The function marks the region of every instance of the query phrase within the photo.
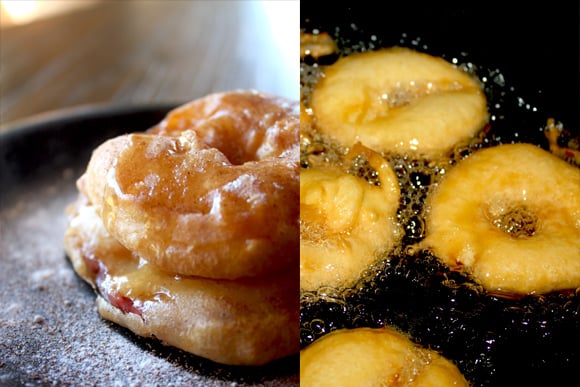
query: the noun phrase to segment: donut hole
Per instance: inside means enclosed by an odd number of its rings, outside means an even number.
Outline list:
[[[535,234],[538,220],[535,214],[524,207],[522,208],[515,208],[505,212],[495,219],[493,220],[493,224],[501,230],[513,237],[518,239],[531,237]]]
[[[258,162],[267,158],[278,157],[283,158],[291,156],[294,152],[292,148],[296,145],[298,129],[300,125],[298,103],[286,99],[252,91],[241,91],[226,93],[216,93],[202,99],[198,99],[170,111],[162,122],[147,131],[151,134],[159,134],[163,136],[178,137],[186,130],[195,131],[199,139],[206,147],[216,149],[224,155],[231,165],[238,166],[251,162]]]
[[[432,86],[431,82],[425,85],[412,82],[406,84],[397,83],[394,87],[383,88],[379,88],[372,90],[368,89],[366,98],[357,106],[353,110],[353,114],[348,116],[352,118],[352,122],[361,123],[366,123],[394,114],[393,109],[400,108],[409,105],[423,96],[428,94],[428,91]]]
[[[517,206],[511,206],[505,207],[496,205],[496,206],[491,205],[488,211],[488,218],[493,226],[513,238],[518,239],[526,239],[531,237],[536,233],[538,226],[538,218],[535,212],[528,207],[523,205]]]
[[[257,151],[262,139],[258,141],[254,138],[249,138],[252,132],[239,130],[238,125],[233,117],[224,116],[215,117],[210,121],[196,128],[206,146],[219,150],[228,160],[233,166],[245,164],[246,162],[259,161]],[[234,140],[235,133],[239,133],[243,133],[241,137],[238,134],[238,139]]]
[[[379,98],[376,99],[389,108],[396,108],[406,106],[423,97],[430,95],[438,94],[465,89],[459,82],[447,81],[432,82],[430,81],[417,81],[413,80],[405,83],[401,83],[399,82],[387,92],[380,93]]]
[[[411,83],[406,87],[400,86],[393,89],[390,93],[381,95],[381,99],[387,101],[387,105],[392,108],[404,106],[410,104],[414,100],[426,94],[427,87],[422,88],[418,90],[415,83]]]

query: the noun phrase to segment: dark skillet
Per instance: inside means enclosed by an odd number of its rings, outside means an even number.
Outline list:
[[[378,3],[349,6],[341,9],[303,4],[301,8],[301,27],[307,32],[318,31],[330,33],[336,39],[341,55],[354,51],[399,45],[410,47],[449,59],[456,58],[476,66],[478,75],[489,78],[485,85],[491,113],[496,116],[485,144],[527,142],[548,148],[543,130],[549,117],[564,124],[567,133],[561,141],[580,138],[579,4],[556,7],[526,5],[525,9],[507,9],[503,6],[487,2],[456,8],[433,2],[426,5],[408,1],[378,7]],[[321,300],[311,303],[303,296],[301,300],[301,343],[303,347],[334,329],[391,324],[410,334],[419,343],[436,349],[455,361],[474,386],[529,385],[555,384],[568,385],[570,380],[577,380],[577,369],[580,364],[580,294],[572,292],[508,299],[474,291],[469,280],[442,267],[433,256],[426,254],[421,262],[409,258],[402,253],[377,270],[373,281],[362,284],[339,302]],[[314,64],[331,64],[338,56],[328,56],[320,59],[306,58],[301,62],[304,69]],[[450,277],[458,286],[450,289],[442,282]],[[412,231],[405,238],[413,238]]]

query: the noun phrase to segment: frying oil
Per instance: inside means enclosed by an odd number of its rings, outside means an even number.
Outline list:
[[[377,263],[362,273],[358,282],[351,288],[322,288],[301,293],[300,305],[301,321],[300,341],[303,348],[331,331],[342,328],[394,326],[407,333],[418,343],[440,351],[444,356],[456,362],[468,380],[479,386],[495,385],[505,377],[520,372],[531,376],[530,369],[571,369],[580,362],[580,290],[522,297],[489,293],[462,273],[450,271],[430,252],[415,247],[425,236],[425,199],[440,180],[454,165],[478,149],[515,142],[529,142],[547,149],[548,145],[544,131],[546,120],[540,109],[528,103],[509,87],[500,70],[477,67],[465,56],[446,59],[482,80],[487,99],[490,121],[475,137],[465,143],[457,144],[450,153],[435,160],[423,160],[408,156],[383,155],[391,164],[398,178],[401,194],[397,217],[404,230],[404,236],[394,250],[386,251]],[[304,169],[322,163],[339,163],[346,150],[322,135],[308,122],[302,125],[301,146],[301,164]],[[307,113],[313,88],[324,73],[324,62],[310,59],[301,61],[301,97]],[[345,41],[334,31],[341,56],[378,48],[382,43],[374,36]],[[403,34],[397,44],[428,52],[428,47],[418,38],[413,39]],[[511,227],[507,221],[497,227]]]

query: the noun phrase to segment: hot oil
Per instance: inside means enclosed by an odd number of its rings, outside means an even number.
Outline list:
[[[425,237],[425,200],[443,176],[460,161],[478,149],[517,142],[527,142],[548,149],[545,131],[547,119],[540,109],[527,102],[507,83],[499,69],[481,68],[470,62],[468,56],[454,57],[441,56],[479,78],[483,84],[490,116],[489,124],[468,142],[456,145],[450,153],[437,160],[423,160],[407,156],[383,155],[391,164],[397,176],[401,191],[398,219],[405,233],[394,250],[385,252],[379,261],[363,273],[355,286],[348,288],[323,288],[301,294],[301,344],[303,348],[329,332],[342,328],[394,326],[409,334],[416,342],[437,350],[446,357],[456,362],[466,377],[475,386],[496,385],[506,377],[518,373],[530,379],[554,369],[570,373],[580,361],[580,289],[544,295],[519,296],[489,293],[465,274],[449,270],[430,251],[418,249],[415,245]],[[339,163],[346,151],[317,132],[313,126],[306,125],[307,139],[301,146],[301,163],[304,168],[321,163]],[[301,62],[301,89],[302,101],[308,110],[312,90],[324,72],[324,62],[310,59]],[[359,40],[343,40],[339,31],[334,32],[340,51],[337,56],[379,48],[384,43],[372,36]],[[428,52],[428,47],[419,38],[411,39],[403,34],[397,44]],[[512,227],[504,221],[499,227]]]

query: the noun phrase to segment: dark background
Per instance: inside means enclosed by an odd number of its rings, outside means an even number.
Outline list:
[[[500,69],[507,83],[515,88],[526,102],[539,107],[547,114],[563,122],[568,130],[580,132],[580,7],[577,1],[563,2],[528,2],[512,3],[507,1],[463,2],[460,6],[435,2],[425,3],[411,1],[405,2],[371,2],[361,1],[341,7],[331,7],[302,2],[301,7],[302,28],[316,27],[329,30],[338,26],[343,31],[351,29],[353,24],[366,35],[375,34],[383,39],[383,45],[397,42],[403,32],[410,37],[419,36],[433,53],[467,52],[475,64]]]

